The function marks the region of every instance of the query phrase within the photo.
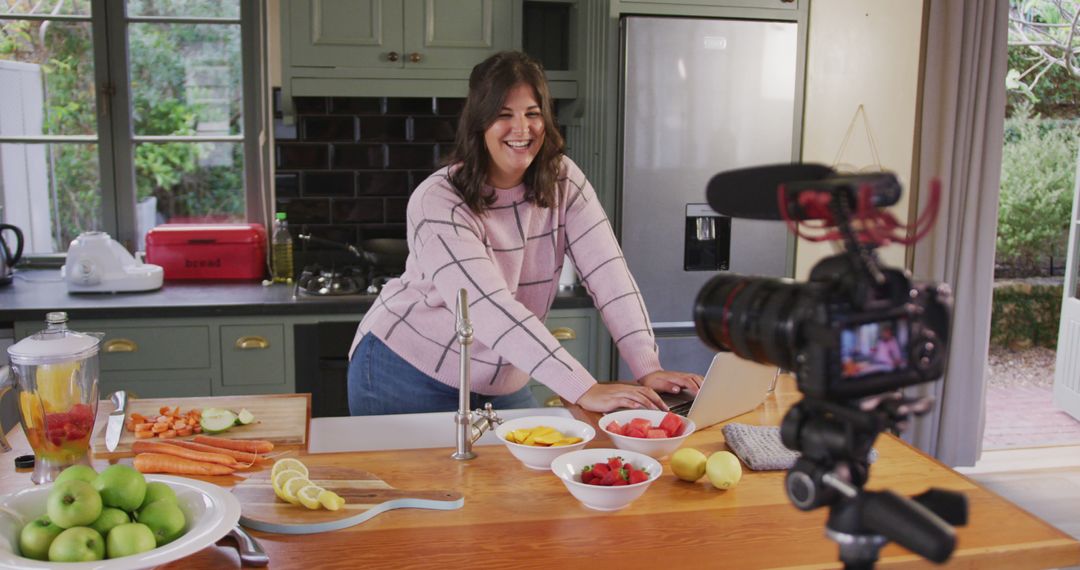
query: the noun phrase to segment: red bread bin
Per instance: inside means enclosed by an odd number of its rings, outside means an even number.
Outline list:
[[[146,262],[164,267],[164,280],[258,280],[264,277],[266,270],[266,232],[261,224],[164,224],[151,229],[146,235]]]

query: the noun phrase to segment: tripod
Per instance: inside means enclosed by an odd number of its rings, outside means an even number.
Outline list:
[[[788,497],[797,508],[807,511],[824,506],[830,507],[825,534],[839,545],[840,558],[846,569],[857,570],[873,568],[881,547],[891,540],[927,559],[939,563],[946,561],[954,550],[956,541],[953,525],[961,526],[967,523],[967,504],[965,496],[956,492],[934,489],[910,498],[887,491],[864,491],[863,487],[869,476],[869,454],[875,438],[881,431],[900,427],[913,415],[921,415],[929,411],[931,398],[913,400],[903,398],[897,393],[874,397],[857,404],[843,404],[815,398],[804,398],[786,414],[781,426],[781,439],[788,448],[801,452],[801,456],[787,473],[785,481]]]

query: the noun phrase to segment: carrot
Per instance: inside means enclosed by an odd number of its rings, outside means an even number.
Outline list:
[[[227,466],[214,463],[207,463],[167,454],[157,453],[139,453],[134,460],[134,466],[140,473],[164,473],[186,475],[231,475],[234,470]]]
[[[140,431],[135,431],[135,439],[142,439],[153,438],[156,434],[149,430],[144,430]]]
[[[168,444],[203,452],[216,453],[227,455],[233,458],[239,463],[248,464],[258,463],[269,459],[267,457],[257,454],[198,443],[191,441],[175,441]]]
[[[231,468],[236,466],[236,461],[231,457],[227,455],[218,453],[210,453],[188,449],[170,443],[162,442],[138,441],[133,443],[132,450],[136,453],[157,453],[173,455],[196,461],[219,464],[227,466]]]
[[[200,443],[217,447],[252,453],[268,453],[274,449],[273,443],[263,440],[241,440],[201,435],[197,435],[194,439],[195,443]]]

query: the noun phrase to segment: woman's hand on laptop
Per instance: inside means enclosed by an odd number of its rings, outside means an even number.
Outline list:
[[[685,390],[696,396],[703,382],[703,377],[693,373],[659,370],[644,376],[638,380],[639,384],[651,388],[657,392],[679,393]]]
[[[621,408],[642,409],[658,409],[667,411],[668,407],[652,388],[636,384],[621,382],[612,382],[610,383],[598,383],[583,394],[576,403],[586,410],[596,412],[610,412]]]

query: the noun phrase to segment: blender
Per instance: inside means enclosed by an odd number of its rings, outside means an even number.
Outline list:
[[[1,390],[0,395],[12,387],[17,388],[21,424],[27,439],[35,454],[35,465],[31,480],[36,484],[51,482],[64,468],[78,463],[89,464],[89,445],[97,412],[99,372],[99,346],[102,333],[80,333],[67,329],[67,313],[51,312],[46,315],[46,329],[19,341],[8,349],[13,380]]]

